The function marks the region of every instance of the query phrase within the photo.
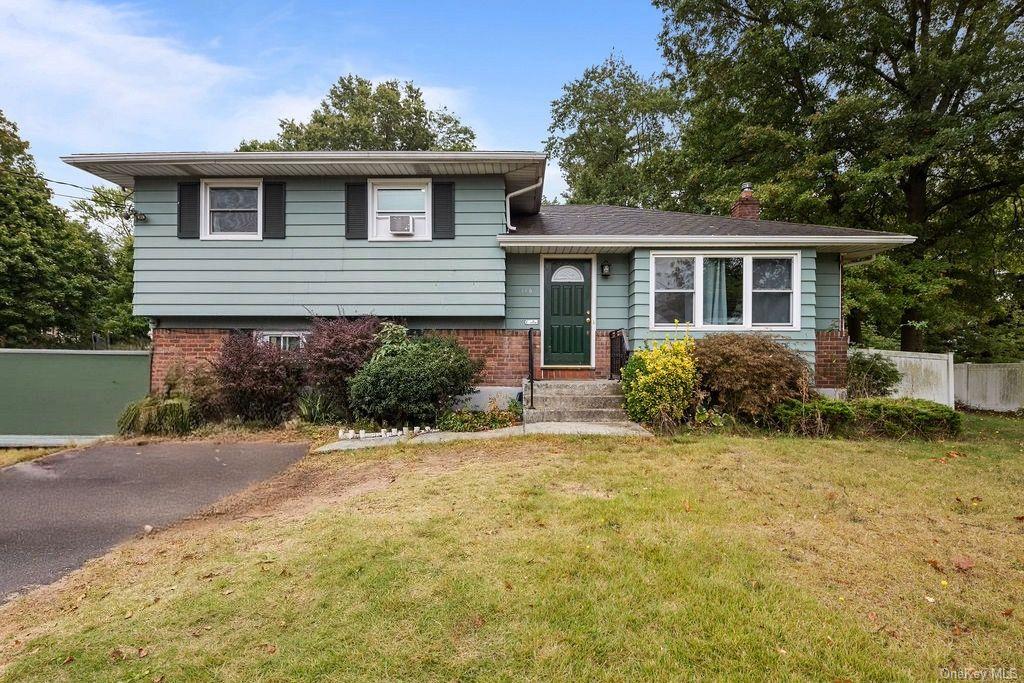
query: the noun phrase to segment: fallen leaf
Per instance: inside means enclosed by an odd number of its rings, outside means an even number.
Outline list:
[[[234,594],[234,589],[227,589],[222,592],[223,595],[231,595],[233,592]]]
[[[952,564],[957,571],[963,572],[967,572],[975,567],[975,561],[971,558],[967,556],[958,556],[951,559]]]
[[[970,632],[970,629],[968,627],[964,627],[954,624],[952,631],[954,636],[961,636],[966,634]]]
[[[277,650],[276,645],[270,644],[264,644],[263,648],[267,654],[275,654]]]
[[[687,501],[684,501],[684,505],[686,512],[691,512],[691,506],[689,500],[685,500]]]
[[[74,655],[70,655],[64,659],[62,663],[62,665],[67,665],[75,661]]]
[[[1024,522],[1024,515],[1018,515],[1020,516],[1015,516],[1014,519],[1019,522]]]
[[[873,622],[877,620],[877,614],[874,612],[869,612],[867,616],[868,620]]]
[[[144,648],[139,647],[137,653],[139,658],[144,658],[148,656],[149,652]]]
[[[945,570],[937,559],[928,559],[927,562],[934,570],[940,573],[945,573]]]
[[[127,658],[127,654],[120,648],[114,648],[109,654],[110,659],[115,662],[122,661]]]
[[[1014,612],[1014,608],[1010,608],[1003,610],[1001,614],[1005,617],[1010,617],[1012,616]]]
[[[163,683],[165,676],[161,674],[161,675],[156,676],[152,679],[152,683]]]
[[[929,603],[934,603],[935,601],[935,599],[933,597],[929,596],[925,596],[925,600]]]

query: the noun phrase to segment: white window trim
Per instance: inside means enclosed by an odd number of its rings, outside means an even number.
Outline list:
[[[263,240],[263,182],[261,178],[225,178],[221,179],[205,179],[201,181],[200,206],[200,240],[253,241]],[[257,233],[251,234],[210,233],[209,207],[209,189],[222,187],[239,188],[257,188]]]
[[[309,334],[309,330],[260,330],[253,333],[259,342],[268,342],[270,338],[274,336],[289,337],[298,337],[300,340],[300,346],[304,345]]]
[[[680,322],[677,328],[699,331],[801,331],[801,253],[797,251],[714,251],[652,251],[650,255],[649,276],[649,329],[653,331],[673,331],[677,329],[676,324],[655,323],[655,286],[656,274],[655,259],[681,257],[694,258],[694,322],[690,324]],[[704,258],[743,257],[743,323],[734,325],[704,325],[703,320],[703,272]],[[752,262],[754,258],[792,258],[792,274],[791,325],[752,324]]]
[[[369,195],[367,203],[368,207],[368,241],[393,242],[432,241],[432,178],[391,178],[387,179],[369,179],[366,184]],[[425,190],[425,218],[426,228],[425,235],[417,235],[396,237],[392,236],[377,236],[376,231],[377,209],[376,210],[377,199],[376,190],[381,188],[396,189],[420,189]],[[405,211],[396,215],[409,215]]]

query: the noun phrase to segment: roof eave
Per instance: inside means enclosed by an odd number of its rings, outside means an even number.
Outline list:
[[[507,251],[523,253],[540,253],[547,250],[569,250],[579,252],[590,250],[626,252],[638,248],[719,248],[724,247],[793,248],[814,247],[820,251],[850,255],[860,258],[869,256],[912,243],[917,239],[911,235],[886,233],[875,236],[738,236],[730,235],[708,236],[666,236],[610,235],[604,236],[578,235],[568,236],[507,234],[498,236],[498,245]]]
[[[369,176],[482,175],[503,175],[507,186],[514,188],[524,187],[544,178],[547,155],[541,152],[515,151],[479,151],[457,152],[431,151],[311,151],[307,152],[151,152],[74,154],[61,157],[63,162],[123,187],[133,187],[137,177],[160,176],[202,176],[255,177],[305,175]],[[526,213],[536,213],[541,205],[542,189],[517,198],[515,209]]]

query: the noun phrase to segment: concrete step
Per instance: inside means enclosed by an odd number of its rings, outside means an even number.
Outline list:
[[[542,409],[524,410],[524,424],[531,424],[541,422],[586,422],[591,423],[628,422],[628,417],[623,409],[597,408],[544,408]]]
[[[623,398],[621,394],[615,395],[602,395],[574,396],[543,394],[535,393],[533,407],[539,409],[548,409],[552,408],[565,409],[581,409],[600,408],[617,409],[623,406]],[[527,405],[529,404],[529,392],[524,393],[524,399]]]
[[[546,380],[534,382],[534,396],[622,396],[622,391],[618,381],[610,380]],[[529,382],[525,381],[524,386],[525,395],[529,395]]]

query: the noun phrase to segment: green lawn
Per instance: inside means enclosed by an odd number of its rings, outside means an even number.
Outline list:
[[[1024,520],[1024,421],[970,416],[967,435],[957,443],[854,442],[720,436],[654,440],[538,437],[310,456],[280,480],[225,504],[213,515],[127,544],[59,583],[0,608],[0,676],[10,680],[299,680],[522,679],[677,680],[691,677],[831,680],[938,679],[941,668],[1024,667]]]

